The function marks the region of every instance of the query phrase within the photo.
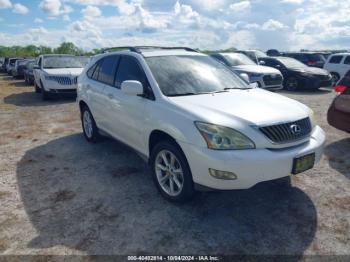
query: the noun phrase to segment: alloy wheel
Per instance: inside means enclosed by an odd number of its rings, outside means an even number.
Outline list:
[[[160,186],[168,195],[173,196],[178,196],[181,192],[183,188],[184,184],[184,174],[180,162],[176,156],[171,152],[167,150],[162,150],[157,154],[155,162],[155,169],[157,180]]]

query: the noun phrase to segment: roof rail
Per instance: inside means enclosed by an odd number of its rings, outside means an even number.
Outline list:
[[[119,47],[115,47],[107,48],[103,49],[103,53],[109,52],[114,50],[117,49],[126,49],[132,52],[140,53],[140,54],[142,53],[142,49],[152,49],[171,50],[175,50],[182,49],[191,52],[198,52],[197,50],[187,47],[171,47],[153,46],[123,46]]]

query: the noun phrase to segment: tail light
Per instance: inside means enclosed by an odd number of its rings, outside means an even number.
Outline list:
[[[339,93],[343,93],[346,89],[348,87],[341,85],[337,85],[335,88],[335,92]]]
[[[318,63],[316,61],[312,60],[308,61],[307,64],[311,66],[311,65],[315,65]]]

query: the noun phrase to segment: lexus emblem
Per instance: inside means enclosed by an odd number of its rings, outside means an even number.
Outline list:
[[[296,135],[301,133],[301,131],[302,131],[300,126],[296,124],[294,124],[290,126],[290,129],[294,135],[295,133]]]

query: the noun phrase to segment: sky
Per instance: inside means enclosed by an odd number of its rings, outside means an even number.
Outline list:
[[[269,49],[288,50],[313,49],[350,49],[350,0],[195,0],[25,0],[0,0],[0,44],[5,46],[34,44],[55,47],[65,41],[69,41],[86,50],[97,48],[130,45],[186,46],[211,50],[235,47],[241,49],[250,49],[257,48],[265,51]]]

